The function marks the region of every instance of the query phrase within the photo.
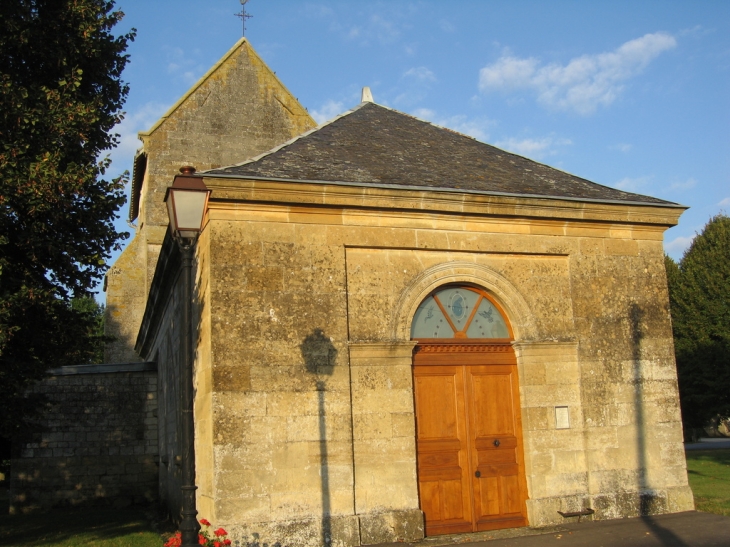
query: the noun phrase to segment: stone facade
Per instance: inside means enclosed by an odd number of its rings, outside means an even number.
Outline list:
[[[70,505],[108,504],[117,507],[149,502],[157,499],[157,458],[158,448],[157,425],[157,369],[150,362],[129,365],[65,367],[51,371],[51,375],[31,390],[48,396],[49,404],[41,424],[43,431],[34,438],[21,444],[11,463],[10,512],[17,513]]]
[[[116,342],[108,347],[107,361],[145,359],[158,363],[158,494],[174,519],[180,515],[181,400],[182,329],[192,329],[194,345],[195,465],[198,515],[226,528],[236,540],[257,533],[261,542],[344,547],[420,539],[425,532],[417,459],[411,321],[421,301],[443,285],[464,284],[481,288],[503,310],[512,332],[519,390],[527,522],[535,527],[561,522],[559,512],[595,508],[594,518],[605,519],[693,509],[684,459],[662,242],[664,230],[676,224],[683,206],[604,187],[369,102],[308,133],[315,123],[243,39],[142,138],[143,147],[135,163],[131,215],[138,218],[137,235],[107,276],[108,327]],[[194,295],[184,294],[178,248],[168,232],[163,196],[182,165],[194,165],[212,193],[194,259]],[[181,323],[181,304],[193,297],[192,325]]]
[[[487,290],[504,309],[515,334],[530,526],[542,526],[562,521],[557,512],[593,507],[597,520],[693,509],[686,474],[662,244],[663,230],[677,222],[681,207],[579,201],[315,183],[203,177],[212,194],[205,226],[197,245],[195,401],[198,508],[200,514],[238,537],[258,532],[263,541],[283,541],[299,545],[354,545],[413,540],[423,536],[416,463],[410,325],[417,306],[434,288],[451,283],[469,283]],[[174,336],[171,311],[182,296],[172,288],[175,268],[158,269],[137,347],[146,360],[157,354],[161,372],[175,363],[159,357]],[[556,427],[556,407],[568,407],[569,428]],[[166,242],[171,257],[176,245]]]
[[[241,40],[191,88],[153,127],[139,135],[142,143],[135,165],[129,220],[137,220],[135,236],[108,273],[105,281],[107,334],[116,340],[106,346],[105,359],[107,363],[133,362],[139,359],[133,348],[144,311],[147,296],[168,222],[167,213],[163,200],[167,186],[182,165],[194,165],[199,169],[208,169],[232,164],[260,154],[314,127],[315,123],[306,111],[264,63],[245,39]]]

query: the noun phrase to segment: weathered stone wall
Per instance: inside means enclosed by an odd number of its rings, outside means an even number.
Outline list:
[[[161,504],[173,521],[179,522],[181,518],[182,500],[181,491],[183,446],[182,441],[181,401],[182,381],[181,375],[184,346],[184,333],[183,306],[186,302],[195,304],[191,296],[184,293],[184,282],[181,257],[177,244],[169,236],[163,245],[153,286],[149,296],[150,306],[155,308],[154,327],[157,335],[152,343],[145,345],[141,352],[147,360],[153,360],[157,365],[158,382],[157,387],[157,433],[159,456],[159,466],[156,481]],[[148,319],[143,325],[143,330],[150,324]]]
[[[180,487],[182,475],[180,456],[182,452],[181,438],[182,434],[182,423],[180,419],[181,395],[180,360],[182,356],[181,338],[183,325],[180,319],[182,312],[180,308],[182,288],[178,279],[172,279],[173,287],[170,292],[170,297],[162,317],[163,333],[153,353],[155,360],[158,364],[158,396],[159,400],[158,421],[159,452],[160,458],[158,484],[160,500],[174,521],[179,519],[182,500]]]
[[[239,536],[258,533],[267,538],[281,538],[298,545],[359,545],[359,527],[353,509],[352,423],[348,358],[345,272],[342,247],[328,243],[320,227],[312,226],[310,232],[296,235],[298,227],[267,223],[211,222],[209,227],[211,339],[212,441],[211,518],[233,526]]]
[[[205,179],[213,193],[207,225],[197,247],[196,457],[199,511],[238,537],[259,533],[261,541],[343,546],[416,539],[424,534],[417,487],[410,323],[418,303],[431,291],[445,283],[472,283],[487,289],[502,306],[514,330],[519,379],[530,525],[539,526],[562,521],[557,512],[593,507],[600,519],[692,509],[693,502],[686,478],[661,243],[664,228],[676,221],[676,211],[628,206],[469,196],[263,182]],[[158,347],[174,326],[166,319],[157,334],[151,325],[146,334]],[[569,427],[558,428],[555,407],[568,407]],[[408,202],[409,211],[390,209],[391,204]]]
[[[573,213],[511,206],[512,218],[418,213],[414,211],[445,206],[424,200],[406,214],[339,208],[337,202],[386,204],[388,196],[346,197],[321,191],[328,208],[315,207],[315,189],[291,189],[290,202],[310,202],[299,206],[255,205],[269,196],[269,185],[245,186],[247,204],[213,209],[208,230],[210,296],[213,458],[211,517],[242,534],[256,532],[273,541],[284,538],[314,545],[329,533],[334,544],[351,545],[416,538],[420,533],[415,453],[409,324],[415,308],[429,291],[445,283],[470,282],[488,289],[504,307],[515,331],[529,496],[528,509],[531,526],[562,521],[557,512],[593,507],[599,519],[691,509],[693,505],[686,478],[661,241],[667,217],[652,228],[626,221],[626,210],[593,208],[594,219],[564,219]],[[570,428],[556,429],[556,406],[568,406]],[[228,180],[217,196],[232,198],[236,195]]]
[[[116,339],[106,347],[105,362],[131,362],[139,359],[133,349],[144,311],[145,303],[168,222],[166,207],[163,201],[166,189],[183,165],[193,165],[200,171],[241,162],[264,152],[316,126],[313,119],[265,64],[246,40],[242,39],[183,97],[148,131],[140,134],[147,159],[146,172],[142,180],[136,234],[107,276],[106,301],[106,333]]]
[[[50,402],[41,425],[45,431],[19,446],[11,462],[10,513],[26,512],[57,506],[91,504],[109,504],[116,507],[151,502],[157,498],[157,375],[153,362],[129,365],[90,365],[55,369],[51,375],[32,390],[47,396]]]
[[[207,269],[206,250],[207,233],[204,233],[197,247],[198,252],[192,264],[193,279],[192,294],[185,294],[184,275],[181,254],[176,243],[169,236],[164,242],[150,296],[150,309],[156,310],[152,317],[146,317],[141,328],[143,335],[138,347],[141,354],[157,363],[158,375],[158,432],[160,461],[158,481],[159,497],[162,506],[173,521],[181,521],[182,499],[181,493],[182,477],[182,404],[181,395],[183,390],[181,374],[184,360],[184,329],[189,327],[195,347],[194,370],[197,381],[195,386],[194,415],[196,423],[195,439],[196,465],[196,478],[199,518],[209,518],[209,503],[212,499],[210,477],[212,473],[212,440],[210,436],[212,419],[210,397],[210,333],[208,317],[208,275],[200,275]],[[184,325],[184,307],[186,303],[191,305],[192,324]],[[144,336],[148,329],[154,329],[154,336]]]

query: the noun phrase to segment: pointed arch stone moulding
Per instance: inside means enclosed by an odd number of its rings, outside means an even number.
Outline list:
[[[413,317],[420,303],[434,290],[443,285],[455,283],[464,283],[477,285],[488,291],[503,308],[512,327],[515,340],[530,340],[536,338],[536,322],[525,299],[512,283],[495,270],[487,266],[464,261],[451,261],[438,264],[427,269],[414,278],[402,292],[393,310],[391,335],[394,340],[409,340]]]

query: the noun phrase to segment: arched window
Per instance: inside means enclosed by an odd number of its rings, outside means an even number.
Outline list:
[[[415,313],[411,328],[411,339],[429,339],[460,338],[479,339],[501,339],[512,338],[511,330],[498,304],[491,299],[485,291],[475,287],[459,285],[441,287],[429,295],[420,305]]]

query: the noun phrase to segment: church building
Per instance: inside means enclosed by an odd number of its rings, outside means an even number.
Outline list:
[[[107,359],[158,363],[159,496],[173,514],[180,508],[180,370],[183,362],[181,305],[192,298],[195,478],[198,515],[227,530],[233,539],[259,534],[260,541],[302,546],[333,545],[340,547],[415,540],[427,536],[561,523],[570,512],[608,519],[690,510],[694,507],[686,473],[663,250],[663,234],[686,209],[681,205],[596,184],[373,102],[365,92],[361,104],[319,127],[243,39],[151,130],[141,135],[144,144],[135,164],[132,210],[138,229],[135,239],[108,274],[109,321],[117,340]],[[180,249],[169,233],[164,198],[176,175],[204,184],[210,192],[202,230],[195,246],[193,294],[186,293],[180,272]]]

